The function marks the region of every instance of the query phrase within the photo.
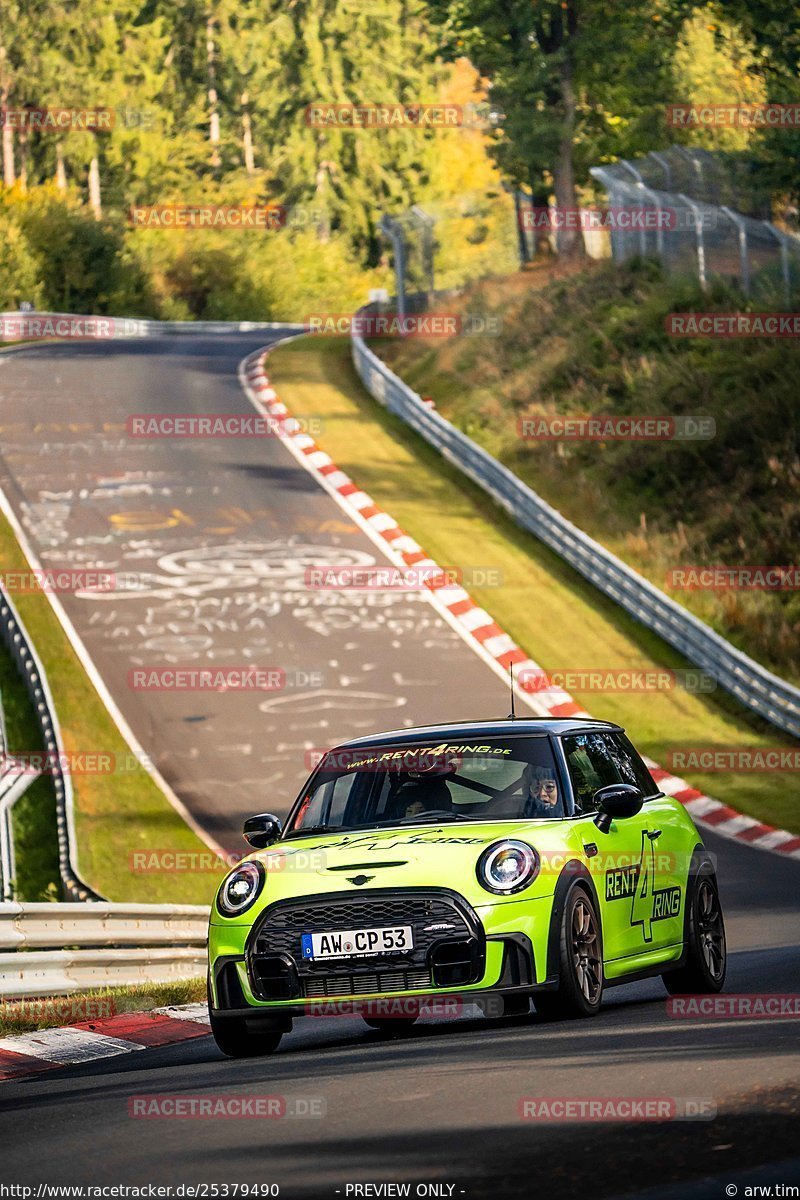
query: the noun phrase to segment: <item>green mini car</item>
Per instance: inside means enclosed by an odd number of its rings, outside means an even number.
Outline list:
[[[660,974],[669,993],[717,993],[725,984],[726,937],[713,861],[682,804],[659,791],[645,764],[619,726],[595,720],[513,719],[405,729],[351,741],[325,753],[282,825],[271,813],[247,819],[243,836],[256,851],[227,874],[214,900],[209,927],[209,1009],[212,1032],[221,1051],[233,1057],[270,1053],[299,1016],[343,1012],[359,1013],[372,1026],[397,1035],[424,1013],[456,1014],[466,1004],[500,1015],[529,1013],[531,1004],[542,1018],[587,1017],[598,1013],[605,988]]]

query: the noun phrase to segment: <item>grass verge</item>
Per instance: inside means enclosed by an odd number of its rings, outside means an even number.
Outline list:
[[[19,1000],[7,1000],[0,1003],[0,1037],[91,1021],[127,1012],[143,1012],[166,1006],[201,1002],[206,999],[206,982],[203,978],[168,983],[97,989],[64,997],[47,997]]]
[[[786,306],[779,298],[750,300],[716,278],[704,292],[695,280],[666,276],[657,263],[639,260],[624,265],[594,264],[567,278],[553,279],[545,267],[515,278],[480,282],[444,306],[497,319],[502,336],[380,340],[375,351],[420,394],[430,396],[441,412],[571,520],[735,644],[784,678],[800,683],[800,591],[791,579],[781,588],[735,586],[706,591],[691,574],[691,568],[718,565],[740,568],[795,565],[800,524],[800,409],[797,404],[800,346],[791,338],[673,336],[665,327],[673,314],[708,311],[723,314]],[[696,439],[567,438],[545,436],[549,420],[590,416],[694,419],[701,416],[714,423],[712,435]]]
[[[519,528],[482,492],[365,392],[351,365],[348,339],[304,339],[288,342],[270,353],[269,375],[290,410],[320,417],[324,431],[317,441],[347,473],[443,566],[492,567],[498,571],[502,586],[471,589],[474,597],[532,658],[548,670],[603,668],[689,667],[679,655],[599,593],[532,536]],[[697,746],[773,747],[793,744],[748,714],[721,690],[708,697],[676,688],[642,695],[629,692],[575,693],[575,699],[595,715],[625,725],[639,748],[667,767],[671,752]],[[800,813],[795,778],[788,771],[753,774],[681,772],[693,785],[740,810],[769,823],[800,832]]]
[[[66,754],[91,751],[109,754],[116,767],[113,773],[73,774],[79,869],[85,880],[102,895],[113,901],[209,903],[217,877],[213,873],[171,872],[138,872],[133,869],[133,851],[209,852],[131,752],[83,668],[45,594],[38,590],[14,597],[14,602],[40,656],[56,706]],[[20,849],[32,873],[29,880],[22,874],[27,899],[29,887],[36,892],[48,871],[52,873],[51,826],[45,793],[48,782],[40,779],[18,803],[14,826],[21,831]],[[30,566],[8,522],[0,516],[0,573],[25,571]],[[38,730],[28,726],[13,735],[15,750],[39,749]],[[33,740],[32,747],[21,742],[20,738]]]

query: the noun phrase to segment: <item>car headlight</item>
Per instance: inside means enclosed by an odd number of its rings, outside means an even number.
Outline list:
[[[530,885],[538,874],[540,866],[539,857],[535,849],[521,841],[505,839],[488,847],[480,856],[477,866],[477,876],[481,885],[489,891],[501,895],[515,893]]]
[[[254,861],[245,861],[235,868],[224,880],[217,895],[217,906],[223,915],[232,917],[240,915],[252,905],[262,889],[265,876],[262,865]]]

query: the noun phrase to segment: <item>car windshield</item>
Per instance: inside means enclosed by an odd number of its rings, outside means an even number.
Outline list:
[[[481,741],[436,741],[340,749],[329,752],[310,781],[285,836],[371,827],[420,824],[448,820],[553,819],[567,815],[548,738],[538,737],[487,738]]]

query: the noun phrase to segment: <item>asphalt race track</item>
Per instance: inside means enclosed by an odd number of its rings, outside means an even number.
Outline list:
[[[800,1183],[800,1041],[796,1019],[671,1017],[658,979],[609,992],[596,1021],[544,1023],[535,1018],[423,1020],[404,1039],[390,1040],[350,1015],[300,1021],[270,1059],[225,1060],[208,1037],[6,1083],[0,1091],[0,1181],[21,1184],[277,1184],[283,1197],[379,1196],[352,1186],[409,1183],[412,1195],[487,1197],[723,1197],[750,1186]],[[307,748],[371,728],[503,713],[507,704],[502,684],[418,596],[308,604],[300,569],[308,545],[341,554],[378,553],[276,442],[129,442],[123,430],[128,413],[144,411],[247,411],[235,366],[264,336],[29,350],[4,360],[0,381],[4,484],[43,561],[153,573],[149,594],[97,600],[65,595],[65,605],[133,728],[191,810],[217,834],[235,845],[242,813],[290,799]],[[800,988],[800,863],[710,835],[706,842],[716,857],[730,945],[727,993],[796,993]],[[249,652],[284,668],[325,673],[322,687],[288,689],[276,708],[252,694],[134,693],[126,675],[135,664],[199,661],[211,641],[219,661],[241,664]],[[522,1120],[522,1100],[624,1096],[667,1098],[706,1117],[637,1124]],[[288,1115],[273,1120],[139,1119],[129,1115],[129,1100],[153,1095],[281,1097]],[[276,570],[267,583],[252,579],[250,558],[268,548]],[[318,716],[318,691],[338,701]],[[263,603],[264,623],[247,623]],[[197,551],[215,546],[214,564]]]
[[[314,752],[361,733],[428,722],[504,716],[510,707],[507,689],[432,607],[425,592],[365,592],[306,588],[306,567],[386,564],[379,550],[291,456],[279,438],[139,439],[127,434],[127,418],[138,413],[256,415],[236,378],[240,359],[266,342],[264,332],[255,335],[197,336],[26,349],[0,358],[0,480],[43,566],[113,572],[116,586],[102,593],[61,593],[62,602],[129,724],[156,765],[197,818],[226,848],[241,849],[241,818],[255,811],[285,812],[302,784]],[[138,691],[130,685],[133,668],[272,668],[285,674],[285,685],[272,691]]]
[[[800,1183],[797,1116],[800,1051],[796,1020],[732,1019],[675,1019],[667,1014],[663,987],[657,979],[608,992],[603,1010],[595,1021],[542,1024],[535,1017],[494,1020],[421,1021],[403,1040],[389,1040],[354,1017],[309,1018],[299,1022],[270,1059],[224,1060],[209,1037],[4,1084],[0,1093],[1,1178],[18,1183],[167,1184],[278,1183],[282,1197],[344,1197],[347,1184],[400,1182],[454,1185],[453,1196],[523,1198],[543,1191],[549,1197],[647,1195],[662,1197],[722,1197],[729,1181],[739,1186]],[[708,841],[718,855],[731,950],[727,993],[797,992],[799,864],[730,842]],[[519,1118],[521,1098],[608,1097],[664,1097],[716,1107],[717,1119],[634,1124],[536,1122]],[[281,1096],[290,1111],[314,1108],[323,1115],[265,1119],[139,1119],[128,1115],[132,1098],[166,1094],[186,1097]]]

